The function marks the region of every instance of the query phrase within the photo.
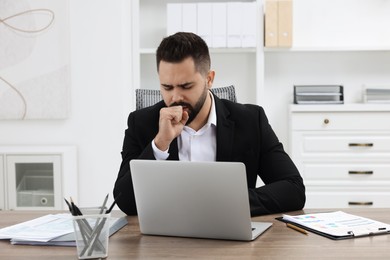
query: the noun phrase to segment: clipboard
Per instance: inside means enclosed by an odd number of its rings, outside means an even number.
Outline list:
[[[284,215],[275,219],[285,223],[289,223],[316,234],[335,240],[339,240],[370,236],[388,234],[390,234],[390,225],[374,220],[350,214],[340,211],[334,212],[320,213],[297,215],[296,216]]]

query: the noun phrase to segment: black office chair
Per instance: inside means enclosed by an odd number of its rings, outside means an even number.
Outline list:
[[[161,95],[160,90],[152,89],[137,89],[135,90],[136,94],[136,110],[151,106],[162,100],[162,96]],[[235,90],[235,87],[232,85],[224,87],[211,88],[211,91],[218,97],[222,99],[225,99],[229,100],[233,102],[237,102]]]

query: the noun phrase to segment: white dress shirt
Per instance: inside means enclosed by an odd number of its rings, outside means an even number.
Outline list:
[[[177,139],[179,155],[179,160],[184,161],[216,161],[216,126],[217,122],[215,105],[214,96],[210,93],[212,101],[211,108],[207,123],[200,129],[196,131],[188,126],[184,126],[183,130]],[[158,160],[166,160],[170,154],[168,153],[169,147],[166,151],[162,151],[157,148],[153,139],[152,146],[155,158]]]

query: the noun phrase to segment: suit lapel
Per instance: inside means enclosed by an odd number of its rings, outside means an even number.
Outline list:
[[[220,99],[214,95],[217,117],[217,142],[216,161],[229,161],[232,159],[233,143],[232,141],[234,136],[235,123],[228,118],[230,113]]]
[[[172,142],[169,149],[169,155],[168,160],[179,160],[178,149],[177,138],[175,138]]]

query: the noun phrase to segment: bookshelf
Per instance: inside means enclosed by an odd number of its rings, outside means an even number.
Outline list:
[[[132,2],[132,17],[133,53],[132,94],[136,88],[142,88],[159,89],[159,84],[155,61],[155,51],[162,38],[166,36],[166,24],[167,20],[166,13],[166,7],[167,3],[195,3],[210,2],[202,0],[197,1],[175,0],[163,0],[159,1],[147,0],[137,0]],[[263,48],[262,44],[257,44],[256,47],[240,48],[210,48],[210,52],[212,63],[212,69],[216,71],[216,77],[213,86],[218,87],[230,85],[235,85],[237,89],[237,97],[239,102],[246,103],[260,103],[263,96],[262,92],[263,64]],[[257,43],[263,42],[262,17],[262,1],[245,0],[244,2],[255,2],[257,7],[256,22],[259,26],[256,27],[256,31]],[[212,2],[238,2],[227,0],[217,0]]]
[[[294,106],[294,113],[309,113],[325,109],[338,111],[327,111],[336,114],[342,111],[357,115],[368,112],[377,114],[379,110],[389,111],[389,105],[370,106],[362,103],[362,85],[390,85],[390,1],[376,0],[293,0],[293,43],[291,48],[263,48],[264,25],[263,18],[265,0],[256,0],[257,9],[257,46],[253,48],[211,48],[212,66],[216,73],[215,86],[235,84],[239,103],[257,103],[264,107],[271,125],[288,152],[292,155],[296,148],[291,140],[290,124],[291,120],[290,106],[293,102],[293,85],[344,85],[344,105],[332,106]],[[137,0],[132,2],[132,28],[133,44],[132,49],[133,57],[132,86],[131,93],[136,88],[159,88],[154,53],[156,48],[166,31],[166,14],[165,7],[167,3],[211,2],[203,0],[194,1],[182,0]],[[384,119],[388,116],[388,112],[379,114]],[[216,0],[215,2],[234,2],[229,0]],[[346,124],[353,123],[346,115]],[[376,188],[369,185],[371,193]],[[347,129],[353,132],[359,129]],[[376,131],[368,133],[375,135]],[[317,192],[319,187],[313,187]],[[328,160],[325,164],[332,163]],[[329,194],[329,188],[325,194]]]

